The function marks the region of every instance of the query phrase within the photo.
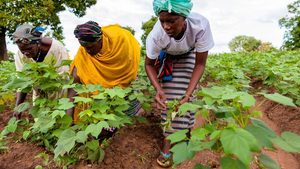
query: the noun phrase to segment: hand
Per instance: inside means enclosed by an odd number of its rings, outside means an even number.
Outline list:
[[[14,116],[17,120],[21,119],[21,114],[23,114],[15,111],[13,113],[13,118]]]
[[[189,96],[186,96],[186,95],[181,99],[180,104],[181,105],[187,102],[189,102]]]
[[[158,90],[156,94],[155,98],[157,109],[162,110],[167,110],[166,101],[167,101],[165,93],[161,90]]]

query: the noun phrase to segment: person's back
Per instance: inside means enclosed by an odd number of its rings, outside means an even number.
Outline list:
[[[111,88],[117,86],[124,88],[128,87],[132,81],[136,80],[140,59],[140,45],[134,37],[129,31],[122,28],[118,25],[112,25],[100,27],[96,22],[91,21],[77,26],[74,33],[80,44],[78,51],[71,65],[70,71],[76,83],[85,84],[98,84],[105,88]],[[131,103],[134,108],[126,112],[129,115],[136,115],[140,109],[140,103],[136,100]],[[74,118],[75,123],[79,121],[78,114],[82,110],[77,106],[74,113],[74,108],[68,110],[67,113]],[[68,96],[72,102],[73,101],[73,97],[77,95],[73,88],[68,90]]]
[[[80,82],[84,84],[99,84],[104,87],[111,87],[118,86],[125,87],[129,86],[130,82],[136,79],[137,75],[138,67],[140,60],[140,47],[137,41],[132,34],[128,31],[122,28],[118,25],[110,25],[101,28],[101,38],[96,42],[86,44],[82,43],[77,53],[71,66],[71,73],[75,66],[77,71],[77,75],[80,79]]]

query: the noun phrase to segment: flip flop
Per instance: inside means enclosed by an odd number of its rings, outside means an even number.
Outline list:
[[[167,168],[172,166],[173,165],[172,154],[173,153],[166,153],[166,154],[162,152],[160,152],[160,155],[157,159],[157,161],[158,165],[164,168]]]

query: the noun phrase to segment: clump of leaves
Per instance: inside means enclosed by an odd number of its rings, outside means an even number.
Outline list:
[[[6,107],[10,107],[13,105],[14,97],[13,92],[2,87],[9,82],[10,78],[16,76],[16,73],[14,63],[6,61],[2,61],[0,65],[0,112],[2,112]]]
[[[281,136],[277,136],[276,133],[269,128],[261,120],[257,119],[261,114],[261,112],[254,111],[250,111],[250,108],[255,105],[255,100],[253,96],[245,92],[236,91],[235,89],[229,86],[225,87],[218,87],[216,86],[211,88],[203,88],[197,93],[203,99],[193,102],[199,109],[198,114],[201,114],[207,121],[207,123],[191,132],[191,138],[187,138],[186,134],[189,130],[183,130],[175,133],[167,137],[173,143],[177,143],[172,148],[174,164],[178,164],[188,159],[193,157],[196,152],[208,149],[221,153],[222,157],[220,161],[220,164],[223,169],[234,169],[249,168],[250,164],[254,156],[258,157],[259,166],[271,167],[273,169],[278,168],[277,164],[270,158],[261,152],[262,148],[275,149],[275,145],[289,152],[300,152],[299,144],[300,136],[289,132],[284,132]],[[208,111],[214,114],[215,118],[211,119],[208,115]],[[184,105],[182,105],[179,109],[183,110]],[[295,142],[290,140],[298,140]],[[184,141],[189,139],[189,142]]]

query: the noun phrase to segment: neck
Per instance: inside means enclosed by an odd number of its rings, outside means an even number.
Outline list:
[[[174,37],[174,39],[179,40],[182,38],[186,30],[187,26],[186,27],[186,22],[185,20],[184,25],[182,30],[179,35],[178,33],[178,36]]]
[[[42,50],[41,52],[40,44],[38,44],[37,49],[38,47],[38,51],[35,57],[34,58],[35,61],[37,62],[41,62],[41,56]]]

